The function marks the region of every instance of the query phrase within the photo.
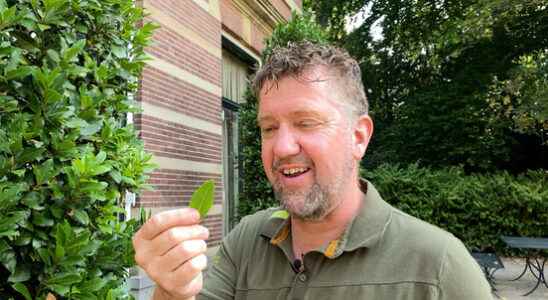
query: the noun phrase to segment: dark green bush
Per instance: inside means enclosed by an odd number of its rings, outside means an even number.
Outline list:
[[[264,172],[261,160],[260,132],[256,122],[257,114],[257,97],[248,89],[246,96],[246,103],[242,105],[239,116],[241,121],[240,131],[242,167],[242,189],[240,195],[238,208],[240,217],[244,216],[265,208],[277,205],[272,190]],[[293,14],[292,18],[288,23],[279,25],[265,42],[266,46],[261,55],[264,61],[276,46],[285,46],[289,42],[296,42],[306,40],[317,43],[323,43],[327,42],[327,36],[323,29],[314,21],[314,17],[308,12],[305,12],[301,15]]]
[[[121,206],[126,191],[138,192],[145,184],[145,173],[150,167],[150,155],[146,154],[132,127],[125,124],[126,113],[134,111],[129,100],[132,93],[136,92],[145,57],[143,50],[150,37],[153,26],[149,24],[138,27],[144,13],[130,0],[88,1],[66,0],[0,0],[0,299],[44,299],[49,294],[59,299],[112,299],[129,297],[122,287],[129,267],[133,265],[131,239],[136,223],[122,221],[124,212]]]
[[[546,170],[532,171],[516,176],[503,172],[481,175],[465,175],[463,169],[455,167],[438,170],[410,165],[406,167],[400,167],[396,165],[383,165],[376,169],[363,171],[362,175],[373,183],[387,202],[410,214],[447,230],[461,239],[471,249],[495,249],[500,253],[509,253],[507,248],[500,239],[500,235],[516,235],[538,237],[548,236],[548,174]]]

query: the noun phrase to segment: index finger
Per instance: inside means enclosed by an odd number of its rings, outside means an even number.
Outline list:
[[[147,240],[151,240],[158,235],[168,229],[177,226],[185,226],[197,224],[200,220],[200,216],[197,210],[190,208],[183,208],[174,210],[166,211],[156,214],[149,219],[139,230],[136,235],[140,235],[140,237]]]

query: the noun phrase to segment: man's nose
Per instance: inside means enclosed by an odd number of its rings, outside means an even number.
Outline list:
[[[282,158],[295,155],[300,152],[300,146],[297,137],[291,129],[284,126],[281,126],[278,130],[277,134],[275,135],[274,148],[273,150],[276,157]]]

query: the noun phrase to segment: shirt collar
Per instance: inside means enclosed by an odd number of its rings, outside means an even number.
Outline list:
[[[392,210],[391,206],[383,200],[373,185],[367,181],[361,178],[360,183],[360,188],[364,192],[363,203],[358,214],[350,223],[339,239],[334,240],[317,249],[329,258],[336,258],[346,251],[352,251],[364,247],[369,248],[374,246],[381,240],[387,226],[391,220]],[[261,235],[269,239],[272,244],[277,245],[288,237],[290,233],[290,220],[286,215],[278,213],[280,209],[272,210],[271,217],[266,221],[261,231]]]

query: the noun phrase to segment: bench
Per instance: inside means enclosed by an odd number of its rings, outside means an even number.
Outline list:
[[[522,296],[527,296],[535,291],[541,283],[548,288],[548,282],[544,273],[545,266],[548,259],[544,252],[548,250],[548,238],[534,237],[506,236],[501,236],[501,239],[506,243],[508,247],[526,251],[525,266],[521,274],[513,280],[518,280],[529,270],[531,274],[537,279],[537,283],[530,291]]]
[[[475,259],[482,269],[485,275],[487,280],[491,286],[494,291],[496,291],[494,278],[494,274],[497,270],[505,268],[503,264],[499,257],[493,252],[471,252],[472,257]]]

